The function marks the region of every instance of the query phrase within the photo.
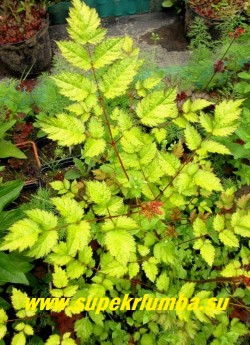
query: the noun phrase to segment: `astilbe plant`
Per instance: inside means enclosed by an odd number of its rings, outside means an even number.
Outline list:
[[[39,125],[49,138],[64,146],[82,145],[82,159],[93,168],[83,183],[84,193],[80,202],[73,194],[50,198],[54,208],[53,212],[37,208],[26,211],[26,217],[13,224],[8,230],[0,250],[18,251],[34,259],[43,258],[52,268],[51,297],[72,297],[64,313],[69,317],[79,314],[73,332],[62,335],[52,334],[44,344],[50,345],[95,344],[210,344],[215,345],[224,343],[237,344],[239,337],[246,335],[248,331],[242,319],[229,317],[237,306],[244,310],[249,299],[249,259],[248,238],[250,234],[250,195],[243,195],[240,199],[235,197],[235,188],[225,189],[219,178],[215,175],[209,157],[214,152],[224,155],[230,155],[230,151],[217,139],[228,137],[236,130],[241,111],[242,100],[225,100],[217,105],[203,99],[185,100],[179,110],[177,106],[177,89],[166,89],[158,75],[133,83],[142,63],[138,56],[139,51],[130,37],[105,38],[106,30],[100,27],[100,21],[94,9],[89,8],[79,0],[72,0],[68,31],[72,40],[58,43],[64,57],[73,65],[87,73],[65,72],[53,77],[62,94],[70,99],[71,104],[62,112],[53,116],[42,116],[38,121]],[[145,310],[115,311],[108,310],[97,315],[94,311],[85,312],[75,301],[81,297],[122,297],[126,294],[142,298],[146,293],[151,297],[178,297],[182,292],[187,298],[198,297],[205,303],[209,297],[231,297],[229,310],[210,310],[160,311]],[[39,316],[39,311],[25,311],[26,291],[13,288],[12,305],[16,311],[15,334],[11,344],[25,344],[33,333],[32,325]],[[166,148],[166,123],[176,124],[183,132],[182,139]],[[128,105],[122,108],[118,106],[112,107],[112,101],[126,94],[129,100]],[[7,314],[2,309],[0,316],[2,338],[6,330]],[[52,312],[61,313],[62,309],[54,307]]]

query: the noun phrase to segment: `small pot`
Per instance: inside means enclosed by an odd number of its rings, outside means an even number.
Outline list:
[[[223,18],[219,19],[211,18],[204,16],[196,12],[195,9],[186,2],[185,22],[185,33],[188,37],[188,34],[190,30],[190,28],[194,21],[196,17],[202,18],[207,27],[212,39],[216,40],[221,38],[221,34],[220,30],[218,30],[216,26],[221,23],[222,23],[224,19]],[[239,10],[240,13],[243,10]]]
[[[220,20],[216,20],[204,17],[199,14],[195,12],[195,10],[186,3],[185,22],[184,29],[186,37],[190,31],[190,29],[196,17],[202,18],[207,27],[210,34],[213,39],[218,39],[220,36],[219,30],[217,29],[216,28],[216,24],[217,25],[221,22]]]
[[[38,74],[45,70],[49,67],[52,55],[50,40],[48,29],[48,20],[42,29],[30,38],[24,41],[16,43],[8,43],[0,46],[0,57],[2,62],[9,71],[16,76],[20,76],[24,75],[28,73],[30,76]]]

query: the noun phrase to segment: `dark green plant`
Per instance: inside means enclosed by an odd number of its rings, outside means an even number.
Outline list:
[[[189,46],[191,50],[197,49],[208,48],[212,48],[214,43],[212,40],[210,33],[208,32],[208,28],[205,23],[203,19],[199,17],[195,17],[195,18],[190,27],[190,29],[188,33],[188,36],[190,40],[190,44]]]
[[[235,95],[236,96],[240,98],[245,98],[244,105],[247,109],[250,109],[250,71],[243,71],[237,74],[237,75],[239,79],[237,83],[236,81],[233,86],[233,91]]]
[[[0,83],[0,118],[1,120],[6,117],[11,120],[17,117],[19,113],[25,114],[25,116],[29,115],[33,115],[32,106],[32,100],[29,93],[18,88],[18,81],[13,79],[3,79]]]
[[[234,93],[235,97],[244,98],[243,109],[240,124],[238,128],[230,139],[231,140],[225,140],[224,143],[231,151],[234,159],[230,161],[230,162],[235,169],[234,173],[237,177],[237,182],[239,186],[250,184],[250,158],[249,160],[250,154],[250,73],[246,71],[238,73],[238,82],[236,81],[232,88],[232,92]]]
[[[35,194],[33,195],[32,196],[31,200],[27,203],[25,203],[20,206],[20,210],[23,212],[30,209],[39,208],[42,210],[49,211],[53,209],[53,205],[50,200],[51,195],[51,191],[49,189],[43,188],[39,188]]]
[[[249,55],[250,57],[250,30],[249,26],[236,27],[232,32],[223,32],[221,39],[216,41],[212,41],[203,20],[199,18],[195,20],[190,33],[191,40],[190,45],[191,50],[190,55],[190,60],[186,66],[178,68],[178,70],[171,72],[172,77],[177,74],[180,81],[180,86],[181,90],[188,90],[192,89],[201,90],[219,90],[223,88],[226,89],[231,82],[250,60]],[[240,22],[236,21],[234,25]],[[224,29],[227,30],[226,26]]]
[[[0,239],[6,234],[6,230],[15,222],[23,217],[23,213],[19,210],[3,210],[19,196],[21,191],[23,187],[23,182],[19,180],[2,183],[0,183]],[[28,262],[30,262],[24,256],[13,253],[8,255],[2,252],[0,254],[0,285],[8,283],[30,285],[25,275],[32,267]]]
[[[225,18],[223,21],[216,23],[216,28],[219,32],[219,38],[218,36],[219,41],[222,41],[227,40],[229,31],[230,32],[234,32],[237,27],[243,27],[245,26],[245,22],[244,17],[240,14],[236,14],[236,15]]]
[[[26,158],[22,151],[15,146],[11,141],[11,135],[13,132],[13,128],[16,122],[23,122],[27,116],[33,116],[32,103],[32,99],[28,93],[18,88],[18,82],[13,79],[7,79],[0,82],[0,158],[14,157],[22,159]]]
[[[16,122],[16,120],[7,120],[1,121],[0,119],[0,158],[4,158],[13,157],[21,159],[23,159],[27,158],[26,155],[9,140],[5,140],[7,139],[8,131],[12,129]]]
[[[58,88],[53,81],[48,75],[44,73],[43,75],[38,78],[38,83],[31,93],[31,96],[35,105],[37,106],[39,111],[48,114],[54,114],[59,112],[70,104],[66,97],[60,94]]]

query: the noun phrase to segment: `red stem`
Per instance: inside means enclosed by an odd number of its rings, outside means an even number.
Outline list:
[[[116,145],[116,143],[113,137],[109,120],[103,100],[102,94],[99,87],[98,81],[94,67],[92,57],[88,46],[87,48],[88,52],[91,62],[91,68],[95,81],[97,88],[97,89],[99,96],[99,101],[102,108],[105,119],[108,129],[111,141],[111,144],[114,150],[119,162],[122,169],[128,181],[129,179],[129,177],[123,163],[117,148]]]

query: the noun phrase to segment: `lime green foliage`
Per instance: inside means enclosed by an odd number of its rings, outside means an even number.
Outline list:
[[[6,313],[3,309],[0,309],[0,339],[2,339],[5,335],[7,331],[6,321],[8,320],[8,317]]]
[[[71,198],[75,198],[73,197],[78,193],[79,189],[77,185],[77,181],[75,180],[71,183],[66,179],[62,180],[64,181],[55,181],[50,183],[50,184],[55,191],[58,191],[58,194],[62,194],[67,196]]]
[[[29,115],[33,114],[31,104],[32,106],[32,99],[28,92],[18,90],[18,82],[13,79],[3,79],[0,83],[0,110],[1,118],[2,120],[7,113],[10,120],[18,113],[23,113]]]
[[[138,297],[148,294],[152,297],[177,297],[182,293],[188,298],[199,297],[203,308],[210,297],[234,297],[234,302],[245,306],[249,301],[249,294],[245,286],[250,279],[248,242],[250,234],[249,194],[237,199],[235,195],[236,188],[226,188],[214,171],[209,156],[215,152],[230,156],[231,152],[220,140],[231,136],[240,122],[242,101],[230,99],[214,104],[203,99],[188,100],[177,107],[177,88],[167,88],[157,75],[135,82],[141,63],[132,39],[128,37],[105,39],[106,31],[100,27],[100,21],[96,13],[79,0],[73,0],[73,7],[70,11],[69,33],[73,41],[61,42],[59,46],[65,58],[74,66],[81,68],[82,72],[64,72],[52,77],[62,93],[70,100],[71,104],[65,111],[54,116],[43,116],[38,123],[42,130],[52,139],[65,146],[82,144],[82,158],[89,167],[93,167],[81,182],[83,186],[82,199],[75,195],[75,182],[63,181],[52,182],[52,186],[59,194],[50,200],[54,209],[35,208],[25,212],[25,217],[10,226],[1,246],[1,250],[18,251],[34,259],[43,258],[52,268],[46,279],[50,282],[50,297],[72,297],[65,310],[67,316],[80,315],[74,326],[75,334],[65,333],[62,338],[55,333],[45,340],[47,345],[71,345],[75,344],[74,334],[81,344],[178,344],[238,344],[239,338],[249,332],[244,324],[237,319],[229,319],[230,310],[206,309],[178,311],[110,310],[97,313],[84,311],[84,305],[76,302],[80,297],[122,297],[127,294]],[[13,290],[12,304],[19,318],[27,317],[23,304],[25,292]],[[18,320],[15,338],[24,343],[31,329],[25,328],[31,320]],[[168,142],[168,125],[176,126],[181,133],[178,142]],[[240,298],[234,295],[237,284],[243,290]],[[116,101],[127,96],[128,102],[121,105]],[[56,313],[63,309],[54,307]]]
[[[45,345],[76,345],[77,343],[71,338],[70,337],[70,332],[68,332],[63,335],[62,340],[60,340],[60,336],[58,335],[51,335],[47,341],[46,341]]]

